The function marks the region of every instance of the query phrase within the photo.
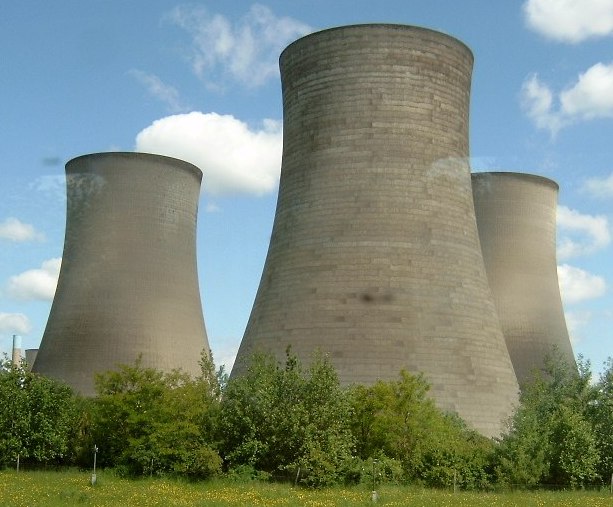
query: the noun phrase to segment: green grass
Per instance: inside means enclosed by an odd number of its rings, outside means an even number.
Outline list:
[[[132,507],[167,506],[205,506],[210,507],[225,506],[287,506],[336,507],[373,505],[370,492],[367,487],[335,488],[318,491],[295,488],[285,484],[241,483],[220,480],[195,483],[161,479],[128,480],[119,478],[110,473],[99,473],[97,486],[90,486],[90,473],[68,472],[26,472],[2,471],[0,475],[0,507],[22,507],[119,506]],[[384,486],[380,488],[378,506],[406,506],[433,507],[462,506],[470,507],[551,506],[579,507],[592,506],[613,506],[613,498],[608,491],[596,492],[551,492],[457,493],[410,487]]]

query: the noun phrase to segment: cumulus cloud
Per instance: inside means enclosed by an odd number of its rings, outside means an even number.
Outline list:
[[[56,175],[45,175],[38,178],[30,184],[30,188],[45,195],[47,197],[62,202],[66,200],[66,180],[64,174],[58,174]]]
[[[9,278],[7,292],[10,296],[16,299],[26,301],[35,300],[52,301],[54,296],[61,264],[61,258],[53,258],[43,262],[40,268],[32,269]]]
[[[205,211],[208,213],[216,213],[221,211],[221,209],[216,203],[212,202],[208,202],[205,208]]]
[[[269,192],[274,189],[278,181],[280,171],[282,147],[282,131],[280,121],[265,120],[261,128],[254,129],[230,115],[222,115],[211,113],[192,112],[188,114],[169,116],[156,121],[136,136],[136,151],[155,153],[183,159],[199,167],[203,172],[203,191],[216,195],[240,192],[258,194]]]
[[[312,31],[311,27],[290,17],[278,17],[268,7],[256,4],[237,22],[233,23],[225,17],[218,14],[212,15],[202,7],[194,7],[180,6],[174,9],[170,15],[171,21],[188,32],[193,37],[189,57],[195,74],[205,82],[212,85],[228,77],[246,86],[255,87],[262,85],[269,79],[277,75],[279,53],[291,41]]]
[[[561,113],[570,118],[587,120],[597,118],[613,118],[613,62],[609,64],[598,63],[589,68],[586,72],[580,75],[576,84],[560,94]]]
[[[557,208],[557,223],[559,231],[559,235],[557,253],[558,259],[563,260],[593,253],[604,248],[609,245],[611,238],[607,217],[602,215],[595,215],[583,214],[577,211],[561,205]]]
[[[592,195],[599,198],[613,198],[613,171],[608,177],[598,178],[590,178],[584,183],[583,189]]]
[[[564,303],[568,305],[595,298],[602,296],[606,291],[606,283],[603,278],[576,267],[571,266],[566,263],[557,267],[561,295]]]
[[[240,338],[225,338],[220,340],[215,340],[215,346],[212,345],[212,349],[214,362],[217,367],[224,366],[225,372],[230,373],[233,367],[240,344]]]
[[[585,327],[593,318],[592,312],[587,311],[565,311],[565,320],[567,325],[570,341],[574,345],[583,340],[583,331]]]
[[[550,131],[552,135],[556,135],[563,125],[563,120],[561,115],[558,111],[554,110],[554,95],[550,88],[539,80],[538,75],[533,74],[524,81],[521,91],[521,99],[522,107],[526,112],[528,116],[535,124],[538,128]]]
[[[613,0],[527,0],[523,5],[523,12],[527,25],[535,31],[546,37],[560,42],[577,43],[589,38],[613,35]]]
[[[549,130],[554,137],[561,128],[577,122],[601,118],[613,118],[613,64],[597,63],[580,75],[574,84],[561,92],[556,96],[549,86],[541,81],[536,74],[529,76],[522,85],[521,98],[523,108],[538,128]]]
[[[0,334],[18,334],[20,335],[29,333],[31,329],[31,324],[28,318],[24,314],[18,313],[8,313],[0,312]]]
[[[186,111],[189,108],[182,103],[178,90],[174,87],[163,82],[158,76],[137,69],[133,69],[128,73],[143,85],[144,85],[150,95],[164,103],[167,107],[169,111],[173,113]]]
[[[32,225],[21,222],[18,218],[10,217],[5,220],[6,221],[0,223],[0,239],[16,242],[39,241],[44,239],[44,235],[36,230]]]

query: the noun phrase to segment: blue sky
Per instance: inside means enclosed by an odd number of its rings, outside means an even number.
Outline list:
[[[37,348],[47,320],[62,255],[65,220],[64,164],[74,156],[103,151],[150,151],[185,159],[203,168],[204,176],[198,227],[198,265],[207,332],[216,362],[231,364],[244,331],[264,263],[274,215],[281,153],[281,95],[277,61],[280,51],[293,40],[312,31],[345,24],[383,22],[417,25],[443,31],[465,42],[475,55],[471,102],[470,135],[472,169],[529,172],[552,178],[560,184],[558,223],[558,254],[560,282],[575,353],[590,359],[597,371],[613,352],[613,275],[611,243],[613,208],[613,0],[437,0],[323,1],[319,0],[203,2],[98,0],[5,0],[0,6],[0,269],[0,351],[10,351],[12,334],[22,335],[24,348]]]

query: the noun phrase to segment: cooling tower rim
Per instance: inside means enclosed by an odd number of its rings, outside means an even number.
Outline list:
[[[285,53],[289,51],[295,46],[305,42],[309,39],[315,37],[335,31],[364,29],[373,28],[387,28],[391,30],[403,30],[428,33],[449,41],[464,49],[474,62],[474,56],[470,47],[465,43],[454,36],[441,31],[425,27],[415,25],[394,23],[360,23],[330,27],[315,31],[299,38],[287,45],[280,55],[279,62],[284,58]]]
[[[485,172],[479,172],[471,173],[471,178],[475,180],[484,179],[491,177],[498,177],[522,180],[528,182],[538,183],[549,186],[556,190],[559,190],[559,184],[555,181],[549,178],[536,174],[508,171],[487,171]]]
[[[80,155],[69,160],[66,164],[66,172],[70,170],[72,165],[76,164],[85,159],[93,160],[94,159],[115,158],[119,157],[133,159],[148,159],[152,161],[156,160],[167,163],[191,173],[197,178],[201,180],[203,175],[202,170],[193,164],[184,160],[173,157],[151,153],[143,152],[111,151],[113,152],[98,152]]]

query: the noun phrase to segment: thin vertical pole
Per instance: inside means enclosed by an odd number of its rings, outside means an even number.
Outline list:
[[[93,486],[95,485],[97,481],[96,472],[96,465],[97,455],[98,449],[96,445],[94,445],[94,454],[93,471],[91,479],[91,485]]]

